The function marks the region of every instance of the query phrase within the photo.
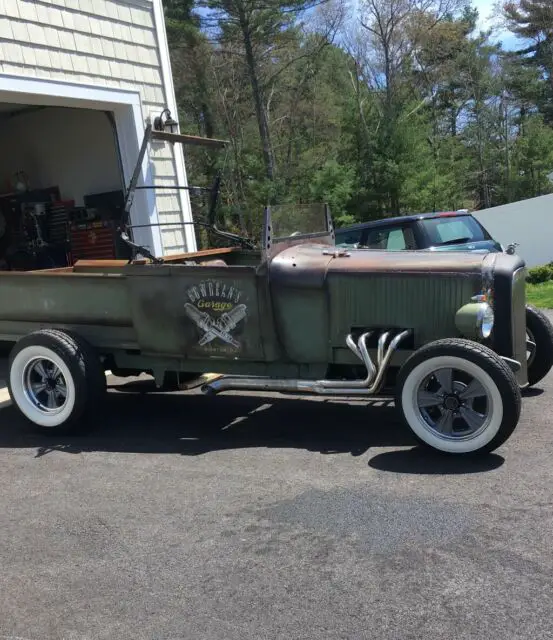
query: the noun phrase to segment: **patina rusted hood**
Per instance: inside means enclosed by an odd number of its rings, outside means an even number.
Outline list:
[[[481,272],[485,257],[493,254],[477,254],[473,252],[454,252],[432,253],[424,251],[382,251],[381,250],[352,250],[348,256],[338,257],[332,260],[328,270],[332,272],[353,271],[390,274],[397,273],[420,273],[424,274],[455,273],[476,273]]]
[[[485,264],[490,268],[496,255],[471,252],[453,252],[433,253],[422,251],[400,251],[362,250],[342,251],[326,245],[304,244],[287,248],[274,257],[270,266],[271,279],[275,282],[297,287],[322,285],[327,274],[340,273],[380,274],[385,275],[456,275],[474,275],[482,273]]]

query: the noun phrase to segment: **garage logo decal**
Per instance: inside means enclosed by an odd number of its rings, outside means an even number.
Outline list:
[[[187,301],[184,305],[185,312],[189,319],[194,323],[200,334],[198,344],[203,347],[212,343],[216,346],[218,340],[224,346],[238,351],[241,347],[241,343],[237,338],[247,316],[247,305],[241,302],[243,296],[242,292],[234,286],[215,280],[207,280],[191,287],[186,291]]]

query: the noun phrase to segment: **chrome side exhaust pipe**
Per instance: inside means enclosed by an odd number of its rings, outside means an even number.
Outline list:
[[[362,334],[356,344],[350,333],[345,342],[350,349],[364,364],[367,370],[367,377],[361,380],[324,380],[279,379],[264,377],[234,376],[225,376],[202,386],[202,392],[209,394],[216,394],[227,391],[237,390],[277,392],[288,392],[306,394],[345,396],[367,396],[376,395],[381,389],[391,358],[401,342],[412,334],[412,330],[404,330],[396,335],[386,349],[386,345],[390,332],[384,332],[379,337],[377,351],[377,366],[373,362],[367,349],[367,341],[372,332]]]

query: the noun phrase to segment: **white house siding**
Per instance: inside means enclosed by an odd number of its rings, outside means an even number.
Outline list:
[[[157,39],[154,2],[159,2],[158,13],[162,0],[0,0],[0,70],[6,74],[45,79],[51,79],[140,92],[144,118],[156,116],[170,103],[160,46]],[[165,144],[152,152],[152,167],[156,183],[171,185],[177,184],[177,169],[175,151],[170,145]],[[176,191],[157,191],[156,199],[160,223],[183,221],[181,194]],[[186,250],[185,236],[181,227],[166,228],[162,230],[163,253],[172,253]],[[189,199],[184,196],[184,219],[189,220]]]

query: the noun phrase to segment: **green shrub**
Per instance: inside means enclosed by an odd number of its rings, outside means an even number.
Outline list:
[[[552,280],[553,280],[553,261],[547,264],[534,267],[528,270],[528,275],[526,279],[528,283],[533,284],[537,284]]]

